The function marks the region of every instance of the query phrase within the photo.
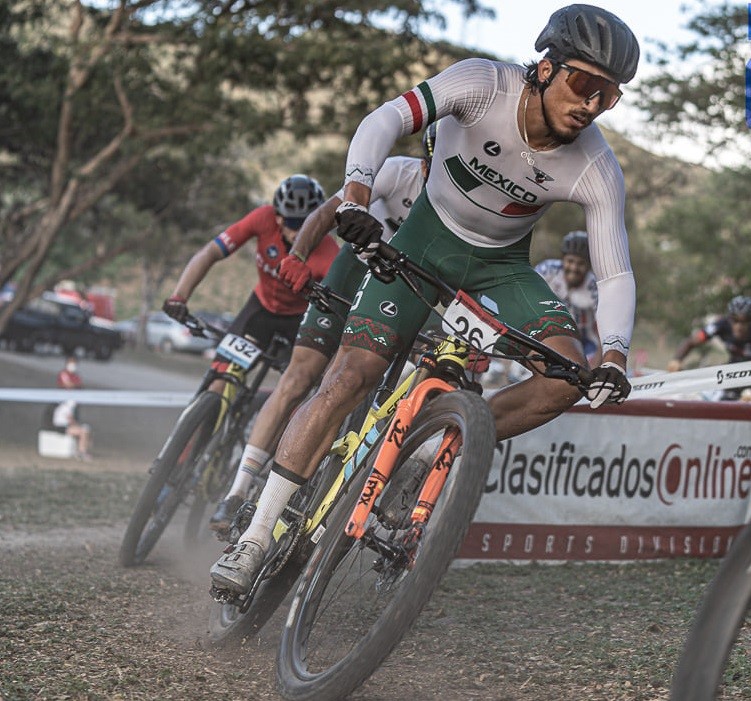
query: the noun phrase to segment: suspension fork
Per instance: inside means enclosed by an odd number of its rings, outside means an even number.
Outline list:
[[[361,539],[365,531],[365,523],[376,500],[383,490],[390,477],[407,433],[415,417],[422,407],[429,393],[437,391],[442,392],[452,392],[455,388],[441,379],[433,377],[425,380],[415,387],[412,393],[399,404],[389,427],[383,444],[380,449],[345,530],[346,535]],[[445,435],[437,462],[441,464],[441,470],[436,470],[436,464],[431,471],[431,476],[421,493],[421,499],[429,483],[432,488],[425,498],[430,497],[435,490],[435,500],[444,483],[438,484],[438,474],[447,472],[444,468],[446,464],[444,454],[452,443]],[[425,520],[429,516],[431,509],[425,514]]]

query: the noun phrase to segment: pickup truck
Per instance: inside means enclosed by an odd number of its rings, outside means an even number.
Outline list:
[[[32,300],[12,315],[0,338],[9,349],[32,353],[37,346],[46,345],[58,346],[66,355],[71,355],[80,350],[101,360],[108,360],[116,350],[122,346],[124,340],[110,321],[92,315],[90,311],[76,303],[51,293],[45,293],[40,297]]]

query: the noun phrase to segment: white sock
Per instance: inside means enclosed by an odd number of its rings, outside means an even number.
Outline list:
[[[233,483],[226,497],[237,495],[245,499],[249,489],[253,482],[255,476],[259,473],[270,457],[270,454],[264,450],[248,444],[245,448]]]
[[[267,482],[259,498],[251,523],[240,538],[240,542],[249,541],[256,543],[266,551],[271,543],[274,528],[288,501],[298,489],[306,480],[283,468],[278,472],[278,467],[275,463],[271,469]]]

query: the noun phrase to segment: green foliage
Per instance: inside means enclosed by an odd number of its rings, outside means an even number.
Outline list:
[[[414,71],[436,72],[442,55],[420,36],[428,22],[442,21],[434,0],[314,2],[303,0],[226,3],[218,0],[125,0],[115,3],[51,0],[9,0],[0,6],[0,180],[11,184],[0,193],[0,285],[14,278],[20,282],[18,302],[57,272],[86,265],[84,259],[104,261],[118,253],[123,244],[142,246],[145,227],[163,235],[149,238],[143,252],[174,254],[174,233],[207,228],[210,220],[239,217],[247,211],[247,194],[256,180],[233,165],[232,152],[239,142],[256,147],[283,130],[301,139],[314,134],[350,134],[364,113],[413,82]],[[475,0],[452,0],[470,14],[484,11]],[[222,206],[233,213],[221,215]]]
[[[659,306],[651,316],[664,321],[667,326],[683,334],[687,333],[693,320],[710,313],[721,313],[730,297],[736,294],[748,294],[751,290],[751,278],[745,253],[751,246],[751,202],[747,196],[751,185],[751,169],[745,168],[738,170],[727,169],[712,175],[699,193],[678,199],[663,211],[654,226],[656,234],[655,266],[651,280],[653,292],[659,296]]]
[[[695,35],[691,41],[675,48],[659,42],[647,54],[659,69],[657,75],[639,81],[637,104],[648,113],[648,127],[654,137],[660,139],[669,134],[689,137],[707,145],[708,156],[714,156],[717,149],[727,149],[732,155],[751,156],[751,137],[745,122],[745,92],[744,79],[748,40],[748,8],[746,3],[723,2],[719,4],[702,3],[685,27]]]

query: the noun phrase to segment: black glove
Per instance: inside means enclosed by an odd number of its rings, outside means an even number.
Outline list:
[[[181,323],[184,323],[188,316],[187,300],[181,296],[173,295],[173,296],[164,301],[162,308],[167,315]]]
[[[364,206],[351,202],[344,201],[337,207],[335,215],[338,226],[338,234],[343,240],[352,244],[354,252],[364,259],[372,257],[376,251],[380,242],[383,231],[383,227],[381,223],[368,213]]]
[[[590,403],[591,408],[595,409],[604,404],[622,404],[631,392],[631,385],[625,375],[625,370],[612,362],[606,362],[593,370],[593,379],[586,391],[586,395]]]

